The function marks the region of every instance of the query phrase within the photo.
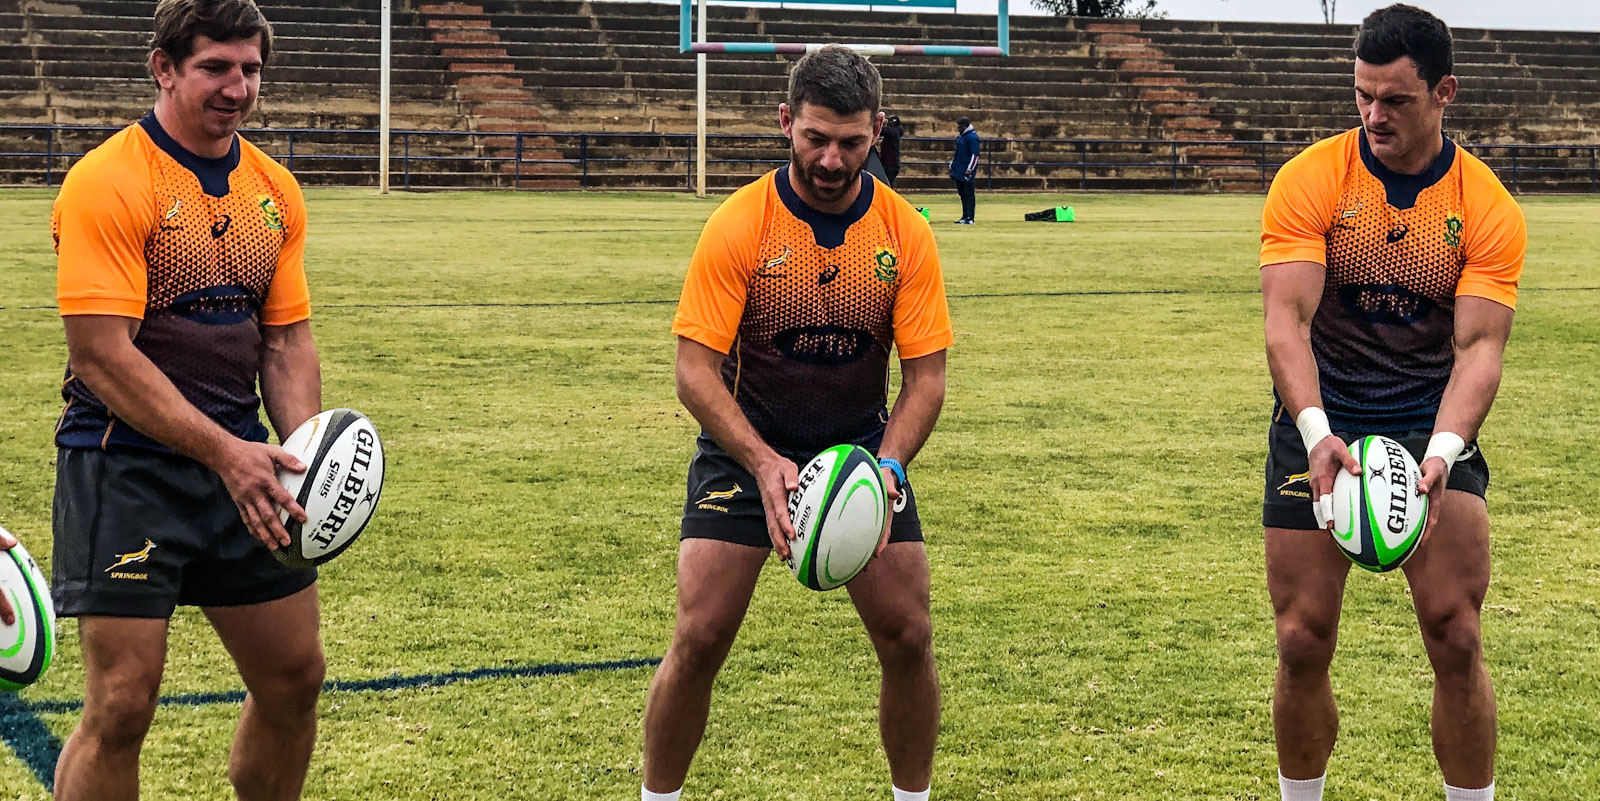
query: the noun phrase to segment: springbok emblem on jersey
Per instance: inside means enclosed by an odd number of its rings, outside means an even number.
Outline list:
[[[757,271],[757,275],[763,277],[783,277],[783,274],[775,274],[770,271],[786,264],[789,258],[793,253],[791,248],[785,247],[783,253],[765,261]]]
[[[151,550],[157,547],[151,540],[146,538],[144,547],[140,550],[133,552],[122,554],[117,554],[119,561],[107,568],[104,572],[110,572],[115,569],[129,564],[146,562],[150,555]]]

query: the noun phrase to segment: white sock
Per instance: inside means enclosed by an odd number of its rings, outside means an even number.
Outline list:
[[[1447,783],[1444,786],[1447,801],[1493,801],[1494,795],[1494,784],[1492,780],[1489,786],[1478,789],[1465,789],[1452,786]]]
[[[649,790],[641,784],[641,801],[678,801],[682,792],[682,788],[668,793],[656,793]]]
[[[919,792],[913,792],[904,790],[892,785],[892,789],[894,801],[929,801],[931,791],[931,787]]]
[[[1321,801],[1326,775],[1310,779],[1299,780],[1286,778],[1280,772],[1279,779],[1281,797],[1282,801]]]

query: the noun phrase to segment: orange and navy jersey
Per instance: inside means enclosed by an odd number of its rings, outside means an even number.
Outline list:
[[[1303,261],[1326,266],[1324,290],[1311,325],[1311,340],[1325,408],[1335,430],[1388,433],[1431,429],[1454,363],[1453,338],[1456,297],[1481,297],[1514,309],[1528,239],[1521,210],[1488,166],[1446,138],[1442,152],[1422,174],[1393,173],[1374,156],[1360,128],[1315,143],[1283,166],[1274,179],[1263,213],[1260,266]]]
[[[734,192],[707,220],[693,256],[672,328],[674,333],[726,354],[721,376],[749,421],[768,444],[784,453],[810,453],[844,442],[875,443],[885,426],[890,351],[897,346],[902,359],[919,358],[950,347],[953,336],[936,244],[929,224],[902,198],[862,172],[860,194],[850,209],[838,215],[820,212],[805,205],[790,186],[787,165]]]
[[[257,388],[263,325],[287,325],[311,316],[304,266],[305,206],[298,184],[289,172],[237,135],[229,155],[214,159],[197,156],[177,144],[150,113],[91,151],[70,170],[53,207],[52,228],[58,259],[57,299],[61,315],[112,315],[140,320],[132,343],[166,375],[187,400],[233,435],[264,442],[267,433],[259,418]],[[69,361],[62,392],[66,405],[56,432],[57,445],[72,448],[128,447],[167,450],[114,416],[75,374]]]

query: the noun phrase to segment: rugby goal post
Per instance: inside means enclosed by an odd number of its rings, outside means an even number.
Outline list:
[[[802,55],[824,47],[831,43],[747,42],[710,42],[707,37],[707,0],[699,0],[698,37],[691,38],[694,0],[680,0],[679,52],[696,54],[697,67],[696,196],[702,198],[706,197],[707,55],[717,53],[754,54],[787,54]],[[1010,56],[1008,0],[998,0],[997,46],[836,43],[867,56],[1000,57]],[[957,0],[810,0],[780,0],[784,3],[905,7],[957,10]],[[781,2],[778,0],[755,0],[759,2]]]

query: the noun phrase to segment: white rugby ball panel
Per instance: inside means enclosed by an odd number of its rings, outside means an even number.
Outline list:
[[[1400,567],[1417,550],[1426,520],[1428,498],[1415,492],[1422,473],[1414,457],[1399,443],[1389,437],[1369,436],[1350,444],[1349,450],[1361,466],[1362,474],[1358,477],[1342,471],[1336,476],[1334,486],[1334,538],[1351,560],[1366,569],[1380,573]]]
[[[8,626],[0,621],[0,689],[11,691],[19,690],[37,681],[49,667],[54,655],[56,618],[46,579],[27,550],[20,543],[11,549],[0,553],[0,590],[10,602],[15,613],[15,622]]]
[[[797,580],[813,590],[830,590],[845,584],[863,569],[874,551],[887,515],[886,495],[875,460],[865,449],[852,445],[842,445],[825,450],[802,468],[797,489],[790,497],[790,515],[798,537],[791,546],[790,568]]]
[[[303,474],[282,473],[280,478],[308,515],[306,523],[300,524],[283,517],[292,540],[291,545],[275,552],[284,563],[301,567],[324,563],[346,550],[369,522],[381,495],[386,462],[380,439],[370,420],[354,410],[336,409],[319,414],[297,429],[286,442],[285,449],[296,453],[309,467]],[[298,437],[310,428],[303,441]]]

